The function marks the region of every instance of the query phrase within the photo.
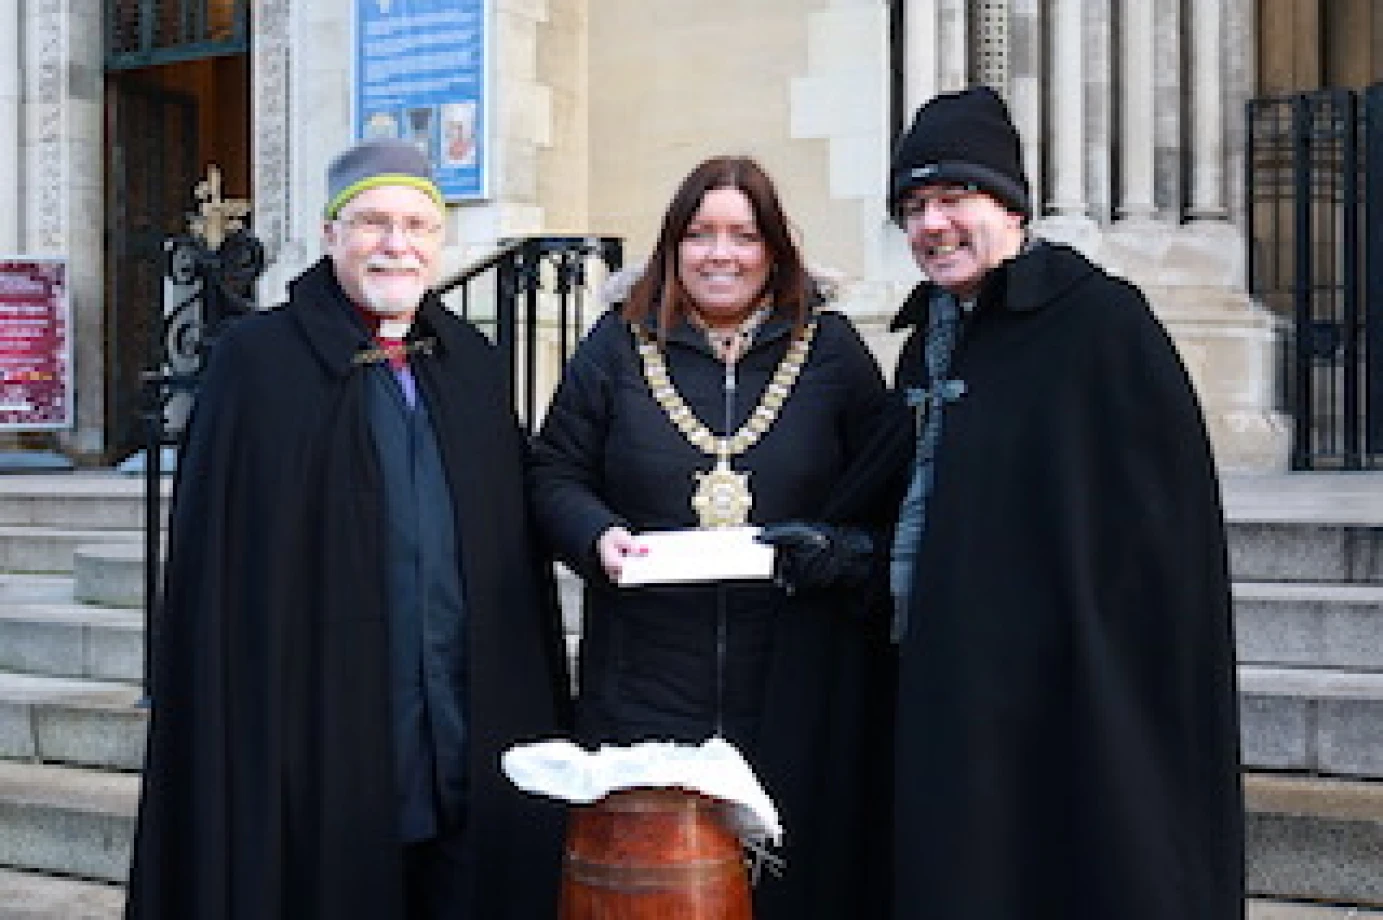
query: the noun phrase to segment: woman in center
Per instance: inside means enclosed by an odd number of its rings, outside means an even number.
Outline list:
[[[893,664],[878,544],[887,531],[832,512],[833,487],[860,452],[885,399],[885,383],[867,346],[844,315],[824,309],[823,291],[808,273],[772,183],[753,159],[717,156],[700,164],[683,181],[666,212],[654,252],[626,298],[597,321],[568,364],[536,441],[533,474],[535,512],[553,548],[585,581],[577,708],[578,739],[589,746],[656,740],[694,743],[722,735],[743,753],[779,809],[785,831],[782,872],[763,876],[754,892],[756,918],[885,917]],[[639,552],[640,532],[742,523],[764,527],[778,558],[776,579],[619,587],[624,559]]]

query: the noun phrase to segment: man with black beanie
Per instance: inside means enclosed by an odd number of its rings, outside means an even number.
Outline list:
[[[893,328],[911,330],[897,369],[898,414],[872,470],[898,508],[892,554],[893,632],[900,658],[897,718],[894,916],[900,920],[1228,920],[1242,916],[1242,816],[1230,596],[1217,477],[1197,399],[1173,344],[1137,288],[1104,272],[1072,248],[1032,238],[1026,229],[1034,210],[1017,134],[1001,99],[987,88],[936,96],[920,109],[893,156],[888,203],[926,277],[906,301]]]

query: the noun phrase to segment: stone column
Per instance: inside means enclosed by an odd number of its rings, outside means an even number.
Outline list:
[[[1254,0],[1230,0],[1226,10],[1223,31],[1224,38],[1225,122],[1225,191],[1230,220],[1242,227],[1245,207],[1245,148],[1246,138],[1245,107],[1255,90],[1257,20]]]
[[[293,162],[290,152],[291,91],[289,49],[292,36],[290,9],[287,0],[252,0],[250,20],[251,27],[250,60],[253,135],[252,152],[252,219],[254,231],[264,245],[269,264],[277,262],[292,238],[289,177]],[[261,303],[278,303],[284,296],[280,286],[265,285],[260,292]],[[296,253],[287,270],[295,272],[307,258],[306,253]]]
[[[1227,216],[1224,204],[1224,164],[1222,80],[1221,69],[1221,19],[1224,0],[1199,0],[1190,24],[1191,54],[1191,196],[1188,216],[1194,219],[1222,219]]]
[[[1086,217],[1085,178],[1084,46],[1083,0],[1051,0],[1053,59],[1051,63],[1051,149],[1053,156],[1052,185],[1049,206],[1057,217]]]
[[[904,60],[905,76],[905,101],[908,124],[918,107],[938,93],[940,85],[938,71],[939,47],[938,0],[906,0],[904,12],[905,40]]]
[[[250,64],[253,132],[251,202],[253,227],[266,249],[266,267],[257,284],[260,304],[279,304],[287,295],[287,283],[313,261],[320,252],[320,210],[325,191],[323,173],[327,159],[348,137],[351,44],[348,20],[333,28],[329,22],[312,21],[321,17],[318,7],[326,0],[307,0],[290,4],[289,0],[251,0]],[[314,58],[326,46],[344,69],[324,79],[308,79]],[[295,43],[296,38],[311,34],[314,40]]]
[[[1112,102],[1113,80],[1111,54],[1112,0],[1084,0],[1084,45],[1087,56],[1084,75],[1084,85],[1086,197],[1091,216],[1103,223],[1112,218]]]
[[[1121,134],[1120,143],[1122,162],[1119,216],[1128,219],[1151,219],[1155,212],[1154,188],[1155,184],[1154,152],[1155,142],[1154,8],[1148,0],[1124,0],[1120,28],[1120,54],[1122,66]]]
[[[949,92],[964,88],[969,82],[967,3],[963,0],[937,0],[938,10],[938,35],[937,58],[939,65],[940,92]]]
[[[1246,0],[1216,0],[1183,6],[1179,0],[1124,0],[1122,4],[1121,191],[1121,220],[1104,236],[1100,262],[1143,289],[1156,313],[1174,339],[1199,394],[1218,464],[1223,472],[1276,471],[1285,467],[1290,439],[1285,419],[1275,410],[1276,320],[1249,297],[1243,286],[1245,242],[1240,228],[1226,219],[1182,221],[1183,216],[1224,218],[1225,150],[1234,128],[1222,126],[1221,117],[1236,117],[1224,100],[1234,98],[1235,50],[1221,46],[1221,39],[1241,46],[1254,41],[1252,30],[1239,30],[1244,18],[1230,10]]]
[[[1177,221],[1181,218],[1182,196],[1182,147],[1181,128],[1183,89],[1181,75],[1182,46],[1180,0],[1142,0],[1153,4],[1155,10],[1154,39],[1154,201],[1161,214],[1171,221]]]
[[[1042,68],[1043,56],[1043,26],[1040,0],[1010,0],[1010,55],[1008,103],[1022,142],[1025,168],[1028,176],[1035,210],[1040,213],[1040,203],[1045,200],[1042,178],[1043,128]]]
[[[22,250],[35,255],[62,255],[66,250],[67,157],[64,152],[66,108],[65,78],[68,68],[65,3],[61,0],[38,0],[25,4],[22,70],[24,84],[22,118],[25,126],[23,156],[24,162],[23,229]]]
[[[23,135],[21,119],[21,72],[19,36],[19,0],[0,0],[0,188],[11,190],[14,202],[18,202],[23,188],[21,164],[21,139]],[[0,253],[17,253],[21,248],[20,243],[19,206],[0,208]]]
[[[107,333],[104,306],[105,282],[105,229],[101,216],[107,202],[102,153],[104,146],[103,63],[104,59],[103,0],[66,0],[61,58],[57,79],[63,102],[61,128],[63,215],[61,251],[67,256],[72,325],[69,334],[74,347],[72,371],[76,396],[74,428],[59,434],[57,442],[73,460],[96,460],[104,450],[104,421],[109,407],[105,400],[106,375],[104,346]]]

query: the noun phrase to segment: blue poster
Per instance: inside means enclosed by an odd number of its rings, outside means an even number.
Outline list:
[[[449,201],[482,198],[487,194],[486,151],[486,0],[356,0],[355,83],[355,133],[357,138],[396,137],[411,140],[428,153],[441,191]]]

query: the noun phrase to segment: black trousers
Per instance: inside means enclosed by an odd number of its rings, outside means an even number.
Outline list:
[[[404,846],[405,917],[409,920],[481,920],[472,917],[471,904],[475,884],[473,860],[468,854],[464,843],[465,825],[425,841]]]

